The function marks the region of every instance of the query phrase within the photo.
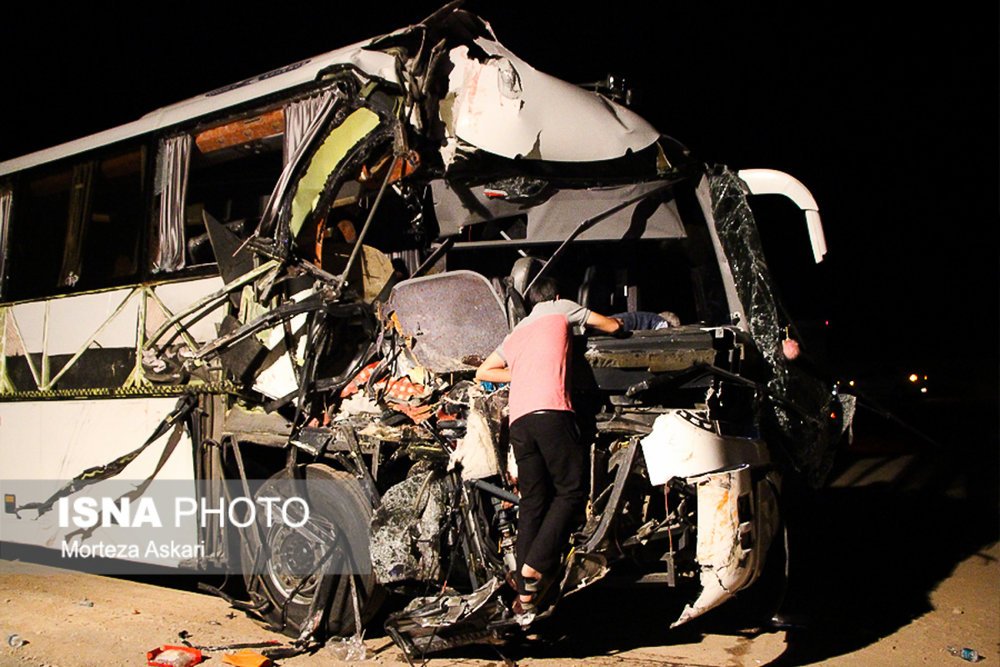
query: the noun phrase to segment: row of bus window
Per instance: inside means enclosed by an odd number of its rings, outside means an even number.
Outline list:
[[[189,135],[177,135],[156,141],[130,143],[77,156],[15,174],[0,183],[0,300],[13,301],[125,285],[210,267],[215,261],[204,223],[205,213],[239,231],[249,231],[258,221],[283,166],[284,110],[279,109],[227,122]],[[179,143],[186,154],[171,153]],[[174,198],[173,208],[165,199]]]

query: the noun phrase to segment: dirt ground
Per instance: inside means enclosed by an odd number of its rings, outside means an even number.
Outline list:
[[[950,644],[976,649],[987,666],[1000,662],[1000,552],[995,451],[980,459],[956,456],[955,450],[915,455],[860,454],[841,466],[828,489],[798,495],[785,511],[791,534],[790,582],[782,612],[786,624],[761,630],[743,628],[745,619],[721,609],[676,630],[667,629],[678,608],[666,588],[622,588],[603,582],[562,601],[556,613],[526,640],[500,647],[467,647],[432,656],[430,667],[455,665],[560,667],[580,662],[590,665],[767,666],[812,665],[963,665],[945,651]],[[0,666],[104,667],[144,665],[146,650],[178,641],[178,632],[187,631],[196,646],[285,639],[270,632],[214,596],[197,593],[190,577],[162,577],[156,584],[78,573],[57,573],[23,562],[0,561],[0,638],[18,633],[27,643],[17,648],[0,644]],[[404,665],[404,656],[375,623],[367,635],[368,665]],[[280,660],[280,666],[344,665],[325,647],[316,653]],[[224,652],[216,650],[204,665],[221,665]]]
[[[852,665],[916,665],[961,664],[944,651],[952,643],[976,648],[992,664],[1000,655],[1000,586],[1000,545],[994,543],[963,560],[930,594],[930,609],[904,626],[857,649],[813,661],[787,661],[797,639],[794,631],[774,631],[755,634],[725,633],[716,627],[668,632],[664,622],[657,631],[637,636],[634,622],[645,628],[659,625],[633,605],[613,615],[614,620],[592,618],[594,626],[559,627],[542,639],[497,651],[486,648],[457,650],[428,662],[433,667],[452,665],[504,665],[503,655],[520,665],[559,666],[581,661],[594,665],[633,665],[736,666],[794,664]],[[166,643],[177,643],[177,632],[187,630],[194,644],[211,645],[263,641],[276,637],[243,615],[230,610],[224,601],[211,596],[120,579],[84,574],[37,574],[9,573],[14,564],[5,563],[5,573],[0,576],[0,624],[5,638],[15,632],[29,642],[18,649],[5,645],[0,652],[0,664],[7,666],[128,666],[144,664],[144,651]],[[386,636],[365,640],[371,657],[362,664],[405,665],[404,657]],[[325,647],[315,654],[282,660],[280,665],[344,665]],[[212,651],[206,665],[221,665],[224,651]],[[590,599],[607,609],[610,599]],[[582,609],[568,609],[571,614],[580,615]],[[597,606],[586,613],[597,615]]]

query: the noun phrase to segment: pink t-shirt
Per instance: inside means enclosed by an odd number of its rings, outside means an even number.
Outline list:
[[[509,419],[512,424],[521,416],[539,410],[572,410],[567,381],[572,326],[582,327],[590,314],[589,310],[572,301],[560,300],[537,303],[531,314],[519,323],[498,348],[498,352],[511,370],[512,375],[509,399]]]

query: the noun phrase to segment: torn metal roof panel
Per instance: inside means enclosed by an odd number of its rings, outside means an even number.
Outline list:
[[[443,118],[453,137],[485,151],[508,158],[520,158],[558,162],[587,162],[613,159],[647,148],[659,138],[659,132],[636,114],[602,96],[538,71],[495,41],[479,37],[474,44],[491,56],[483,62],[471,56],[467,46],[453,48],[449,56],[454,67],[449,76],[449,96],[451,103],[447,108],[448,118]]]

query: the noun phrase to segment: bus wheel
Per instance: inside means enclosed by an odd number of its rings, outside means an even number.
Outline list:
[[[372,572],[368,547],[369,526],[373,509],[359,482],[351,475],[319,464],[305,465],[304,478],[308,484],[303,487],[292,487],[287,471],[281,471],[262,485],[255,495],[258,518],[257,525],[243,530],[242,551],[244,578],[251,594],[264,597],[267,603],[261,613],[271,625],[287,635],[298,637],[309,620],[326,611],[326,635],[343,636],[355,633],[356,617],[352,593],[352,581],[358,597],[358,614],[363,625],[376,613],[384,598],[384,591],[378,585]],[[291,518],[291,526],[280,520],[267,526],[261,498],[305,496],[309,510],[309,520],[302,526],[293,526],[304,518],[301,514]],[[323,635],[318,625],[314,632]],[[275,505],[275,515],[281,515]]]

